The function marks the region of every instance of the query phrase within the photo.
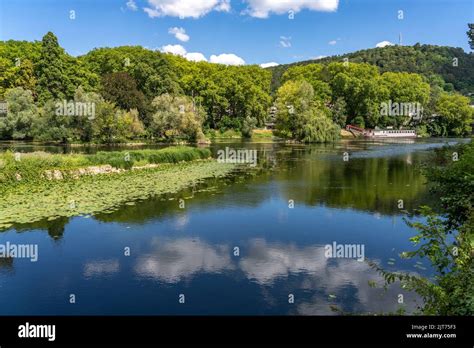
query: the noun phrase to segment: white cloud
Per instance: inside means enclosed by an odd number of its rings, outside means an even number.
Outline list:
[[[269,63],[264,63],[260,64],[260,67],[265,68],[278,66],[279,64],[280,63],[272,62],[267,62]]]
[[[196,62],[203,61],[207,61],[207,59],[202,53],[196,52],[186,53],[185,57],[187,60]]]
[[[217,11],[226,12],[230,11],[230,0],[148,0],[149,7],[145,7],[144,10],[151,18],[167,16],[186,18],[192,17],[193,18],[198,18],[203,16],[212,11]]]
[[[381,48],[386,46],[390,46],[394,44],[388,41],[382,41],[376,44],[377,49],[378,48]]]
[[[126,5],[128,9],[133,11],[137,11],[138,8],[134,0],[131,0],[127,1]]]
[[[173,28],[169,28],[168,33],[173,35],[180,41],[185,42],[189,41],[190,37],[186,33],[185,29],[181,27],[171,27]]]
[[[201,53],[197,52],[190,52],[188,53],[186,49],[181,45],[177,44],[178,45],[166,45],[160,48],[160,52],[161,51],[165,53],[169,53],[181,56],[191,61],[207,61],[206,57]]]
[[[230,1],[231,0],[222,0],[215,8],[215,10],[221,12],[229,12],[231,8]]]
[[[290,0],[292,1],[284,0],[245,0],[249,7],[243,12],[253,17],[262,18],[267,18],[271,13],[280,14],[288,13],[290,11],[294,11],[295,14],[302,10],[306,9],[314,11],[323,11],[332,12],[337,10],[339,2],[339,0]]]
[[[174,45],[168,45],[162,46],[159,50],[165,53],[169,53],[181,56],[188,60],[197,62],[202,61],[208,61],[206,57],[202,53],[198,52],[189,52],[181,45],[178,44]],[[233,54],[222,54],[218,55],[213,55],[209,58],[211,63],[215,63],[229,65],[244,65],[245,61],[237,55]]]
[[[160,16],[160,12],[156,10],[149,8],[143,8],[144,12],[146,12],[150,18],[160,17],[158,16]]]
[[[327,43],[330,45],[336,45],[337,43],[337,41],[336,40],[332,40]]]
[[[328,57],[324,55],[319,55],[314,57],[311,59],[317,60],[322,59]]]
[[[284,48],[290,48],[292,46],[291,43],[291,37],[280,36],[280,46]]]
[[[187,52],[185,48],[182,46],[178,44],[176,45],[167,45],[163,46],[160,50],[165,53],[169,53],[182,56],[185,56]]]
[[[218,55],[211,55],[210,60],[211,63],[215,63],[229,65],[244,65],[245,61],[240,57],[234,54],[222,54]]]

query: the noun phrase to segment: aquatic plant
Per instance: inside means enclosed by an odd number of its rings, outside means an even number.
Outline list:
[[[157,150],[137,150],[105,152],[99,152],[95,154],[52,154],[44,152],[38,152],[22,154],[14,153],[8,151],[0,155],[0,193],[5,186],[16,185],[20,182],[36,182],[49,179],[45,175],[45,171],[50,171],[59,170],[62,178],[68,178],[73,170],[90,166],[109,165],[115,168],[128,169],[132,168],[136,163],[141,165],[167,163],[175,163],[206,159],[210,157],[211,154],[209,150],[204,148],[182,147],[171,147]]]
[[[2,198],[0,202],[0,230],[9,228],[16,224],[25,224],[40,221],[46,219],[54,220],[60,217],[68,217],[113,212],[122,206],[165,193],[173,194],[188,186],[196,184],[205,179],[226,176],[236,167],[231,164],[223,164],[210,160],[205,161],[171,164],[164,164],[158,167],[139,170],[127,171],[111,175],[85,176],[75,180],[45,180],[34,182],[20,182],[15,186],[10,186],[1,192]]]

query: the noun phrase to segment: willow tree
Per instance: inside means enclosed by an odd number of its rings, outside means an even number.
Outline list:
[[[292,139],[306,143],[317,142],[331,142],[337,140],[339,136],[340,129],[332,120],[329,116],[330,112],[326,106],[316,99],[312,85],[305,81],[288,81],[278,89],[276,103],[277,108],[276,121],[276,134],[281,137]]]

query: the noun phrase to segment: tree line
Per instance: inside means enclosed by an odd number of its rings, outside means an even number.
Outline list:
[[[110,143],[146,139],[156,141],[205,141],[207,133],[214,130],[224,132],[229,129],[238,131],[245,137],[251,137],[253,129],[264,126],[273,105],[277,136],[304,142],[333,141],[339,136],[339,129],[349,123],[370,127],[403,126],[407,124],[407,118],[381,115],[380,104],[388,100],[399,102],[419,102],[429,114],[439,116],[432,120],[426,119],[417,125],[422,133],[434,135],[465,135],[470,133],[472,114],[468,99],[447,88],[445,80],[435,73],[431,78],[413,73],[397,72],[383,72],[378,66],[361,63],[348,63],[310,64],[291,67],[281,77],[281,87],[273,94],[271,90],[275,77],[270,70],[255,65],[243,66],[228,66],[203,62],[191,62],[182,57],[150,50],[137,46],[95,49],[82,56],[72,57],[60,46],[55,35],[49,31],[40,42],[10,41],[0,42],[0,100],[8,104],[8,112],[0,115],[0,139],[52,141],[59,142],[87,142]]]
[[[381,72],[402,72],[417,73],[424,76],[429,80],[441,78],[445,82],[443,88],[449,92],[455,90],[466,96],[474,92],[474,55],[471,53],[467,53],[461,48],[421,44],[418,43],[412,46],[404,46],[398,45],[388,46],[381,48],[372,48],[336,56],[325,57],[317,60],[304,61],[287,65],[282,65],[271,68],[273,71],[272,91],[276,91],[281,84],[281,77],[287,69],[294,66],[311,64],[316,63],[327,64],[333,62],[341,62],[345,60],[352,63],[366,63],[378,66]],[[468,33],[469,42],[471,43],[472,34],[470,29]],[[469,28],[474,26],[470,23]]]
[[[438,136],[465,136],[470,134],[473,112],[469,99],[456,92],[448,92],[443,89],[444,82],[441,78],[429,79],[420,74],[403,72],[381,72],[377,66],[365,63],[334,62],[327,64],[296,65],[287,69],[281,78],[282,86],[276,91],[276,101],[279,111],[277,115],[277,130],[284,135],[296,132],[313,132],[307,117],[308,112],[327,117],[318,119],[325,123],[328,118],[341,127],[350,124],[364,128],[389,127],[397,128],[408,127],[416,127],[419,134]],[[331,125],[321,128],[336,133]],[[411,113],[401,107],[409,105]],[[308,139],[307,134],[295,138]],[[290,104],[294,105],[293,109],[284,107]]]

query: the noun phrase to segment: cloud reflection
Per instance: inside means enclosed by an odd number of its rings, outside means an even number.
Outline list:
[[[182,238],[176,240],[170,241],[155,239],[152,243],[152,251],[148,254],[140,257],[135,267],[135,272],[142,277],[152,278],[169,283],[175,283],[199,273],[218,273],[226,269],[230,270],[234,268],[231,260],[230,247],[223,245],[212,246],[198,239]]]
[[[89,262],[84,265],[84,271],[83,273],[85,277],[97,277],[111,275],[117,273],[119,270],[119,263],[118,259],[111,259],[109,260],[97,260]]]
[[[286,245],[272,244],[268,245],[266,241],[262,239],[255,239],[250,241],[248,254],[242,258],[239,264],[240,269],[245,273],[248,278],[253,280],[262,285],[268,285],[274,282],[277,278],[288,277],[290,273],[314,273],[324,271],[327,260],[324,255],[324,247],[320,246],[311,246],[304,248],[299,248],[293,245]]]
[[[232,257],[232,247],[228,245],[212,245],[199,239],[181,238],[174,240],[166,240],[154,239],[151,252],[139,258],[134,268],[135,272],[142,277],[151,278],[169,283],[176,283],[202,273],[221,273],[231,271],[242,272],[248,280],[260,285],[268,304],[282,302],[275,297],[281,297],[282,286],[293,291],[315,292],[312,296],[297,300],[295,307],[296,314],[309,315],[322,315],[333,314],[330,308],[330,304],[345,305],[350,308],[339,307],[345,311],[357,313],[364,312],[384,312],[395,311],[399,306],[397,299],[398,294],[404,294],[405,303],[409,303],[408,311],[412,309],[416,294],[406,292],[397,285],[389,287],[385,294],[381,288],[373,288],[369,286],[369,280],[383,285],[383,278],[365,263],[352,259],[327,259],[324,254],[324,246],[318,245],[303,247],[279,243],[269,243],[263,239],[252,239],[241,251],[241,258]],[[329,299],[330,294],[335,296],[335,299]]]

